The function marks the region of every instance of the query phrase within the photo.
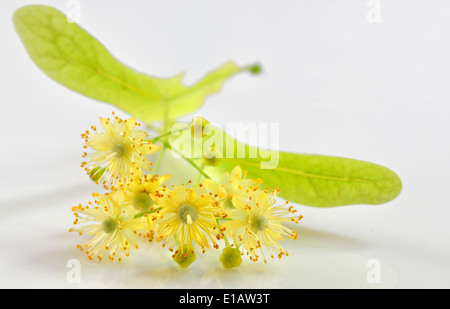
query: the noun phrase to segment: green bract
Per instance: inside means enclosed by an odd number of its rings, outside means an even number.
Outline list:
[[[172,119],[194,112],[200,107],[207,96],[219,91],[225,81],[237,73],[245,71],[252,73],[258,73],[260,69],[257,65],[244,67],[239,67],[233,62],[228,62],[208,74],[201,80],[189,88],[182,84],[183,73],[170,78],[157,78],[137,71],[125,65],[114,58],[102,44],[75,23],[68,21],[65,15],[51,7],[39,5],[31,5],[20,8],[15,12],[13,20],[17,31],[30,56],[37,65],[51,78],[71,89],[94,99],[112,104],[144,122]]]
[[[159,138],[165,149],[170,148],[179,153],[183,153],[202,176],[212,175],[217,180],[224,172],[228,172],[238,165],[248,172],[248,177],[263,179],[264,185],[272,189],[277,187],[281,189],[280,197],[300,204],[321,207],[328,207],[355,204],[381,204],[391,201],[400,193],[402,186],[400,179],[394,172],[380,165],[358,160],[328,156],[291,153],[282,151],[268,151],[240,143],[219,129],[215,129],[213,135],[193,138],[185,123],[181,132],[187,131],[185,135],[192,139],[187,142],[191,147],[182,147],[176,135],[170,136],[169,124],[176,123],[177,118],[196,111],[208,95],[218,92],[226,80],[241,72],[259,73],[261,69],[258,65],[241,67],[232,62],[227,62],[190,87],[182,84],[183,73],[170,78],[157,78],[137,71],[116,60],[102,44],[77,25],[67,20],[66,16],[51,7],[39,5],[30,5],[18,9],[13,18],[16,29],[33,61],[51,78],[71,89],[96,100],[109,103],[149,124],[154,121],[163,121],[165,130]],[[215,149],[214,156],[206,156],[207,162],[199,161],[207,166],[203,169],[193,163],[196,159],[203,160],[207,149]],[[105,171],[96,169],[90,176],[95,180]],[[206,122],[201,121],[199,127],[204,129]],[[223,157],[215,156],[217,151]]]
[[[195,139],[188,139],[189,135],[185,134],[172,141],[174,147],[178,147],[180,152],[188,158],[196,158],[201,151],[212,147],[221,154],[220,164],[215,167],[206,167],[205,171],[217,179],[225,172],[230,171],[238,165],[248,172],[247,176],[254,179],[259,178],[263,180],[262,186],[273,189],[277,187],[281,190],[279,196],[289,201],[309,206],[326,207],[340,206],[354,204],[382,204],[390,201],[398,195],[402,188],[402,184],[398,176],[390,170],[380,165],[359,160],[329,156],[292,153],[281,151],[270,151],[250,146],[238,141],[218,128],[212,127],[210,137],[204,137],[202,142],[197,143]]]
[[[264,179],[264,186],[271,188],[279,187],[281,191],[279,196],[289,201],[305,205],[323,207],[328,207],[355,204],[381,204],[391,201],[400,193],[402,186],[400,179],[394,172],[380,165],[352,159],[318,155],[299,154],[286,152],[279,152],[279,165],[271,169],[260,169],[261,159],[223,159],[220,167],[225,169],[235,165],[239,165],[248,172],[249,177]]]

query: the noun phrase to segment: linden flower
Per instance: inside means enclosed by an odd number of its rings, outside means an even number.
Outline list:
[[[223,210],[229,215],[236,209],[235,204],[239,201],[244,201],[248,196],[250,191],[256,183],[260,183],[260,180],[245,179],[245,175],[240,166],[236,166],[230,173],[225,173],[218,182],[211,179],[204,179],[202,184],[216,199],[220,204]]]
[[[154,200],[159,193],[160,196],[163,192],[167,191],[167,187],[162,187],[163,183],[170,179],[172,177],[169,175],[157,176],[145,175],[139,177],[135,177],[123,190],[124,194],[124,198],[123,203],[127,206],[133,206],[137,212],[143,212],[151,210],[154,204]]]
[[[205,253],[205,248],[210,248],[209,239],[212,243],[214,248],[218,248],[216,240],[220,240],[223,235],[216,222],[216,216],[220,214],[220,209],[218,203],[208,194],[205,191],[198,188],[194,189],[190,189],[185,186],[175,187],[167,194],[157,200],[157,205],[161,207],[161,217],[157,221],[156,235],[158,241],[166,238],[166,242],[163,246],[168,242],[170,251],[173,251],[174,244],[178,244],[178,249],[183,255],[186,248],[191,247],[192,242],[197,243]]]
[[[145,140],[148,136],[146,132],[137,129],[140,125],[133,117],[124,121],[115,115],[113,122],[109,119],[100,118],[100,122],[104,132],[99,132],[95,126],[91,127],[94,132],[92,135],[88,130],[81,135],[85,142],[84,148],[91,147],[95,152],[89,154],[85,152],[83,157],[90,156],[91,160],[88,162],[82,162],[82,166],[92,178],[98,181],[102,180],[105,187],[109,185],[117,186],[119,182],[126,184],[132,180],[132,176],[141,170],[150,170],[151,163],[147,160],[146,156],[159,151],[161,147]]]
[[[81,205],[72,208],[75,218],[74,225],[79,227],[69,229],[70,232],[77,232],[81,235],[86,234],[95,236],[83,245],[76,246],[82,251],[84,250],[89,260],[96,258],[102,261],[106,256],[113,261],[117,253],[118,260],[121,261],[123,255],[128,256],[131,249],[137,247],[137,238],[135,232],[144,228],[140,220],[134,218],[134,208],[130,206],[119,206],[113,199],[113,195],[109,194],[105,195],[93,194],[96,198],[95,202],[96,206],[93,206],[91,202],[85,208]]]
[[[140,177],[135,177],[123,190],[117,193],[122,195],[121,197],[124,206],[132,206],[137,213],[144,213],[141,220],[147,232],[143,234],[138,233],[138,236],[142,236],[150,241],[152,241],[154,237],[155,221],[161,215],[154,206],[154,201],[158,196],[162,196],[168,189],[162,184],[172,177],[168,175],[159,176],[143,175]]]
[[[238,247],[243,246],[252,261],[257,261],[259,257],[259,251],[263,255],[264,261],[267,262],[262,246],[266,246],[273,259],[276,253],[280,259],[284,255],[288,255],[287,251],[285,251],[279,241],[283,240],[283,235],[296,239],[298,235],[293,231],[283,225],[284,222],[293,222],[298,223],[302,216],[294,215],[297,212],[291,205],[288,209],[285,205],[275,206],[278,191],[271,192],[259,190],[254,190],[249,196],[247,201],[237,200],[235,204],[237,211],[234,212],[232,219],[222,224],[230,233],[234,238],[235,245]]]

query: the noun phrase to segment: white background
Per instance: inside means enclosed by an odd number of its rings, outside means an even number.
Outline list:
[[[1,72],[0,163],[0,287],[63,288],[92,287],[141,287],[145,288],[198,287],[290,288],[450,288],[449,203],[450,146],[449,103],[450,65],[450,1],[381,0],[381,23],[368,23],[369,9],[365,0],[266,1],[208,0],[172,1],[80,1],[80,25],[103,43],[118,59],[132,67],[155,76],[168,77],[186,70],[186,84],[191,84],[210,70],[231,59],[242,65],[260,62],[265,72],[258,76],[242,74],[227,82],[222,92],[207,99],[199,114],[215,123],[238,122],[280,123],[280,149],[289,151],[349,157],[381,164],[395,171],[402,179],[403,191],[395,201],[379,206],[358,205],[324,209],[295,205],[305,217],[296,228],[298,240],[284,242],[291,256],[265,265],[245,261],[239,269],[225,271],[216,260],[218,253],[202,255],[190,269],[182,270],[170,260],[170,255],[158,245],[146,247],[122,265],[88,263],[75,246],[81,240],[75,235],[67,232],[72,222],[71,206],[89,201],[91,192],[98,189],[86,177],[80,166],[82,152],[80,134],[115,109],[110,105],[97,102],[66,89],[43,74],[29,58],[14,29],[11,18],[15,10],[23,5],[37,3],[51,5],[66,13],[70,10],[67,1],[37,1],[9,0],[0,2]],[[67,260],[78,259],[81,263],[81,283],[70,283],[66,280]],[[365,275],[372,269],[366,264],[374,259],[380,263],[380,283],[369,283]]]

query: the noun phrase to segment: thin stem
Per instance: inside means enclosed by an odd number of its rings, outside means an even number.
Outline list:
[[[185,128],[178,130],[174,132],[172,132],[170,131],[160,135],[156,137],[151,139],[152,143],[154,143],[163,138],[167,136],[181,132],[187,130],[189,127],[188,123],[187,126]]]
[[[152,173],[154,175],[156,174],[158,170],[165,153],[166,149],[165,145],[163,143],[162,149]],[[164,102],[164,98],[163,97],[162,102],[164,106],[164,121],[163,125],[164,127],[164,131],[167,131],[168,117],[168,105]],[[166,133],[152,140],[152,143],[155,143],[159,138],[164,137],[169,134],[167,133]]]
[[[226,236],[224,234],[223,238],[224,237],[225,246],[230,246],[230,244]]]
[[[156,174],[158,170],[165,153],[165,152],[167,148],[163,146],[160,154],[159,155],[159,156],[152,173],[154,175]]]
[[[163,144],[169,149],[173,151],[179,155],[185,160],[192,166],[201,174],[208,179],[211,179],[211,177],[207,174],[195,163],[190,159],[183,156],[183,155],[181,152],[174,148],[172,148],[170,144],[164,141]]]
[[[195,186],[196,186],[200,183],[202,174],[200,173],[198,173],[197,178],[195,182]],[[202,171],[205,165],[204,161],[203,161],[200,167],[202,169]]]
[[[161,207],[154,209],[148,211],[142,212],[138,214],[135,215],[134,218],[135,219],[139,218],[147,214],[150,214],[155,212],[161,209]]]

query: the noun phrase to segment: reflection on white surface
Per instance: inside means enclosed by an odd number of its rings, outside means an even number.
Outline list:
[[[0,271],[2,275],[0,287],[61,288],[300,288],[362,288],[433,287],[449,286],[446,274],[450,273],[447,265],[448,255],[443,247],[425,243],[417,244],[401,230],[405,225],[395,217],[404,218],[403,214],[399,216],[394,206],[359,206],[328,209],[318,209],[295,205],[304,216],[298,225],[290,225],[299,235],[298,240],[287,240],[282,243],[289,252],[289,257],[254,263],[245,258],[241,266],[235,269],[225,270],[219,262],[220,251],[212,249],[204,255],[198,253],[197,261],[187,269],[181,269],[172,261],[170,252],[157,243],[144,243],[127,259],[120,263],[107,261],[99,262],[89,261],[75,246],[85,240],[76,234],[67,232],[74,220],[71,210],[71,206],[90,201],[90,193],[98,189],[75,163],[79,158],[67,155],[67,161],[49,160],[54,168],[51,173],[43,173],[49,167],[44,164],[28,171],[29,178],[21,180],[22,186],[9,194],[4,194],[0,200],[0,241],[2,245]],[[68,261],[74,259],[80,262],[80,282],[67,281],[68,274],[72,269],[66,265]],[[161,172],[174,167],[172,163],[161,166]],[[20,180],[12,178],[12,184]]]
[[[120,263],[88,261],[83,253],[74,247],[83,240],[77,235],[67,232],[73,219],[70,210],[70,203],[89,191],[89,185],[82,185],[53,192],[49,192],[47,196],[38,196],[8,202],[9,213],[5,212],[0,219],[0,231],[2,247],[2,287],[61,288],[247,288],[387,288],[397,287],[397,278],[394,270],[388,265],[381,262],[380,283],[370,283],[367,279],[368,270],[367,263],[371,257],[360,253],[365,246],[364,241],[356,238],[348,238],[300,226],[292,226],[300,235],[298,240],[286,240],[285,245],[291,255],[280,259],[269,260],[267,264],[261,262],[255,263],[245,258],[239,268],[227,270],[222,267],[219,261],[220,250],[210,250],[204,255],[199,254],[196,262],[187,269],[181,269],[172,261],[170,252],[156,243],[140,244],[140,249]],[[80,260],[80,282],[68,282],[67,273],[72,269],[65,264],[72,259]],[[352,247],[353,251],[342,249],[342,245]],[[6,208],[4,203],[2,209]]]

